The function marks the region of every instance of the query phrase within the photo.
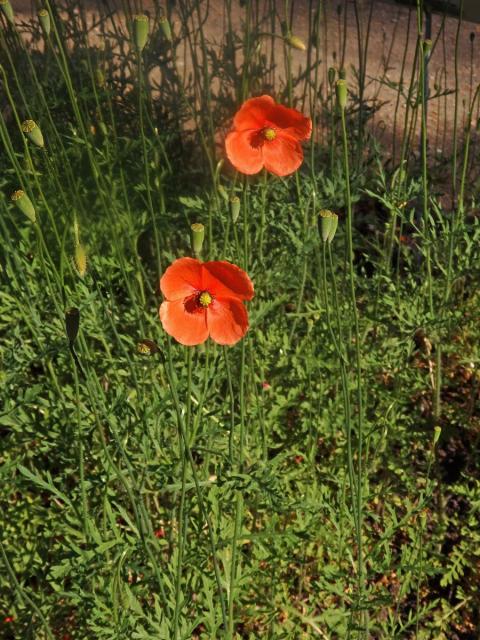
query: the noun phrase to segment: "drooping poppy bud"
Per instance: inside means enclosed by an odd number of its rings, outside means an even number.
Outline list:
[[[198,258],[201,256],[204,239],[205,233],[205,229],[203,224],[199,223],[194,223],[191,225],[192,237],[192,248],[194,255]]]
[[[144,14],[139,14],[134,17],[133,25],[134,29],[134,39],[135,45],[139,52],[142,52],[146,44],[148,39],[149,21],[148,17]]]
[[[167,17],[162,15],[159,19],[159,23],[165,38],[168,42],[172,42],[172,33],[170,24]]]
[[[44,146],[44,139],[40,128],[35,121],[29,119],[24,121],[21,126],[23,132],[32,143],[41,148],[45,147]]]
[[[41,9],[38,13],[38,18],[45,36],[47,37],[50,35],[51,27],[50,15],[48,11],[45,9]]]
[[[437,444],[439,439],[441,435],[441,432],[442,430],[440,426],[435,426],[434,430],[434,434],[433,443],[435,445]]]
[[[36,212],[32,202],[29,197],[22,189],[16,191],[11,195],[11,199],[15,204],[27,217],[32,223],[36,223]]]
[[[8,21],[13,25],[14,25],[14,14],[13,9],[10,3],[10,0],[0,0],[0,8]]]
[[[219,184],[217,188],[218,193],[221,195],[223,199],[227,202],[229,201],[229,197],[227,192],[225,188],[220,184]]]
[[[286,43],[292,48],[302,51],[306,51],[306,46],[304,42],[297,36],[292,34],[285,38]]]
[[[335,83],[336,71],[334,67],[329,67],[328,72],[328,80],[330,87],[333,87],[334,83]]]
[[[339,79],[336,84],[336,90],[337,104],[342,110],[346,108],[347,100],[347,82],[343,79]]]
[[[77,336],[79,328],[80,317],[80,313],[78,308],[72,308],[67,309],[65,315],[65,327],[67,336],[69,341],[72,346]]]
[[[231,214],[233,223],[236,223],[240,213],[240,198],[234,195],[230,197],[230,202]]]

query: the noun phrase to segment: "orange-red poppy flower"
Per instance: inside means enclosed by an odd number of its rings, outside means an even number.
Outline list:
[[[304,116],[296,110],[276,103],[270,96],[265,95],[245,101],[234,117],[233,128],[226,137],[226,153],[230,161],[237,170],[245,174],[257,174],[264,166],[267,171],[279,176],[284,176],[292,173],[298,169],[303,160],[303,151],[299,141],[310,139],[312,128],[311,119]]]
[[[225,261],[211,261],[203,263],[196,259],[185,257],[177,260],[167,268],[160,281],[160,288],[165,298],[160,307],[159,314],[164,330],[183,345],[191,346],[203,343],[209,336],[216,342],[223,345],[232,345],[242,338],[248,329],[248,315],[243,301],[252,299],[254,294],[253,284],[247,274],[237,266]]]

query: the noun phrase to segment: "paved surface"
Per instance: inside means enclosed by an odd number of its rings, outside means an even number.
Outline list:
[[[374,117],[372,125],[385,144],[387,152],[392,152],[394,135],[397,140],[396,146],[398,150],[398,134],[402,131],[405,108],[405,98],[400,99],[396,126],[394,119],[397,92],[387,84],[398,82],[404,54],[406,62],[405,84],[408,88],[412,66],[417,32],[415,11],[392,1],[374,0],[368,49],[366,70],[368,82],[367,97],[386,103]],[[322,74],[325,81],[328,66],[338,66],[342,53],[339,44],[344,38],[344,9],[346,5],[347,26],[346,33],[345,66],[351,78],[353,66],[358,68],[357,24],[352,0],[344,1],[325,0],[325,19],[322,31]],[[459,120],[462,131],[472,93],[480,79],[480,25],[465,20],[460,27],[458,66],[459,90]],[[439,91],[455,89],[454,59],[455,41],[458,22],[456,18],[446,17],[443,33],[438,40],[430,61],[430,91],[432,96]],[[432,98],[429,104],[428,130],[431,151],[448,153],[451,145],[454,109],[454,96]],[[218,43],[222,41],[225,14],[225,3],[220,0],[210,0],[210,17],[205,25],[209,38]],[[296,0],[295,5],[293,31],[306,41],[308,29],[308,1]],[[370,5],[370,0],[358,0],[360,24],[364,44]],[[24,18],[30,14],[34,3],[28,0],[11,0],[14,8]],[[306,53],[294,51],[293,58],[295,72],[305,66]],[[432,38],[434,42],[442,24],[442,16],[434,13],[432,23]],[[237,1],[235,5],[234,26],[239,29],[245,13]],[[82,4],[92,11],[100,9],[104,3],[83,0]],[[138,0],[137,5],[148,11],[154,4],[148,0]],[[278,16],[283,18],[283,0],[277,4]],[[267,7],[269,2],[260,0],[259,5]],[[282,51],[282,42],[278,39],[279,55]],[[406,38],[410,22],[410,36]],[[343,12],[336,11],[340,5]],[[121,5],[120,0],[115,3]]]

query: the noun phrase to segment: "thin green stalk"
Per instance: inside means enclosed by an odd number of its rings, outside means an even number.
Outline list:
[[[345,114],[345,109],[340,107],[343,156],[343,163],[346,192],[347,216],[346,226],[347,246],[347,256],[349,276],[349,290],[351,307],[354,323],[355,353],[355,360],[357,384],[357,499],[356,507],[358,521],[357,546],[357,573],[358,603],[363,605],[366,578],[365,573],[362,538],[363,522],[363,480],[362,476],[363,460],[363,398],[361,352],[359,321],[355,290],[355,272],[353,258],[353,215],[350,185],[350,175],[348,153],[348,141]],[[364,633],[368,635],[368,617],[365,621]]]
[[[181,588],[183,559],[187,532],[186,528],[187,522],[185,512],[186,481],[187,475],[187,461],[184,444],[180,435],[179,442],[179,453],[182,465],[181,482],[181,490],[180,503],[177,520],[178,524],[178,550],[176,574],[175,597],[174,624],[174,640],[178,640],[180,631],[179,626],[179,617],[182,605],[181,598],[182,593]],[[191,414],[192,373],[192,348],[187,348],[187,408],[185,422],[187,429],[190,427]]]
[[[175,382],[175,376],[170,351],[168,351],[168,360],[162,359],[164,371],[166,376],[171,393],[177,419],[177,423],[189,462],[196,491],[201,517],[206,522],[211,550],[216,584],[220,601],[224,629],[228,630],[228,620],[219,566],[217,556],[217,550],[211,520],[208,511],[205,506],[203,495],[191,449],[189,443],[184,420]]]

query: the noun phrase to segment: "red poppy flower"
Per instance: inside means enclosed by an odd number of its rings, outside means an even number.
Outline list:
[[[159,314],[164,330],[182,344],[191,346],[203,343],[209,336],[216,342],[223,345],[232,345],[244,336],[248,328],[248,315],[243,301],[252,299],[254,294],[253,284],[247,274],[237,266],[225,261],[212,261],[203,263],[198,260],[186,257],[177,260],[167,268],[160,281],[160,288],[166,300],[160,306]]]
[[[227,156],[236,169],[245,174],[256,174],[263,168],[278,176],[284,176],[292,173],[298,169],[303,160],[303,151],[299,141],[310,139],[312,127],[311,119],[304,116],[296,110],[276,103],[269,95],[263,96],[246,100],[234,117],[233,128],[226,137],[226,150]]]

